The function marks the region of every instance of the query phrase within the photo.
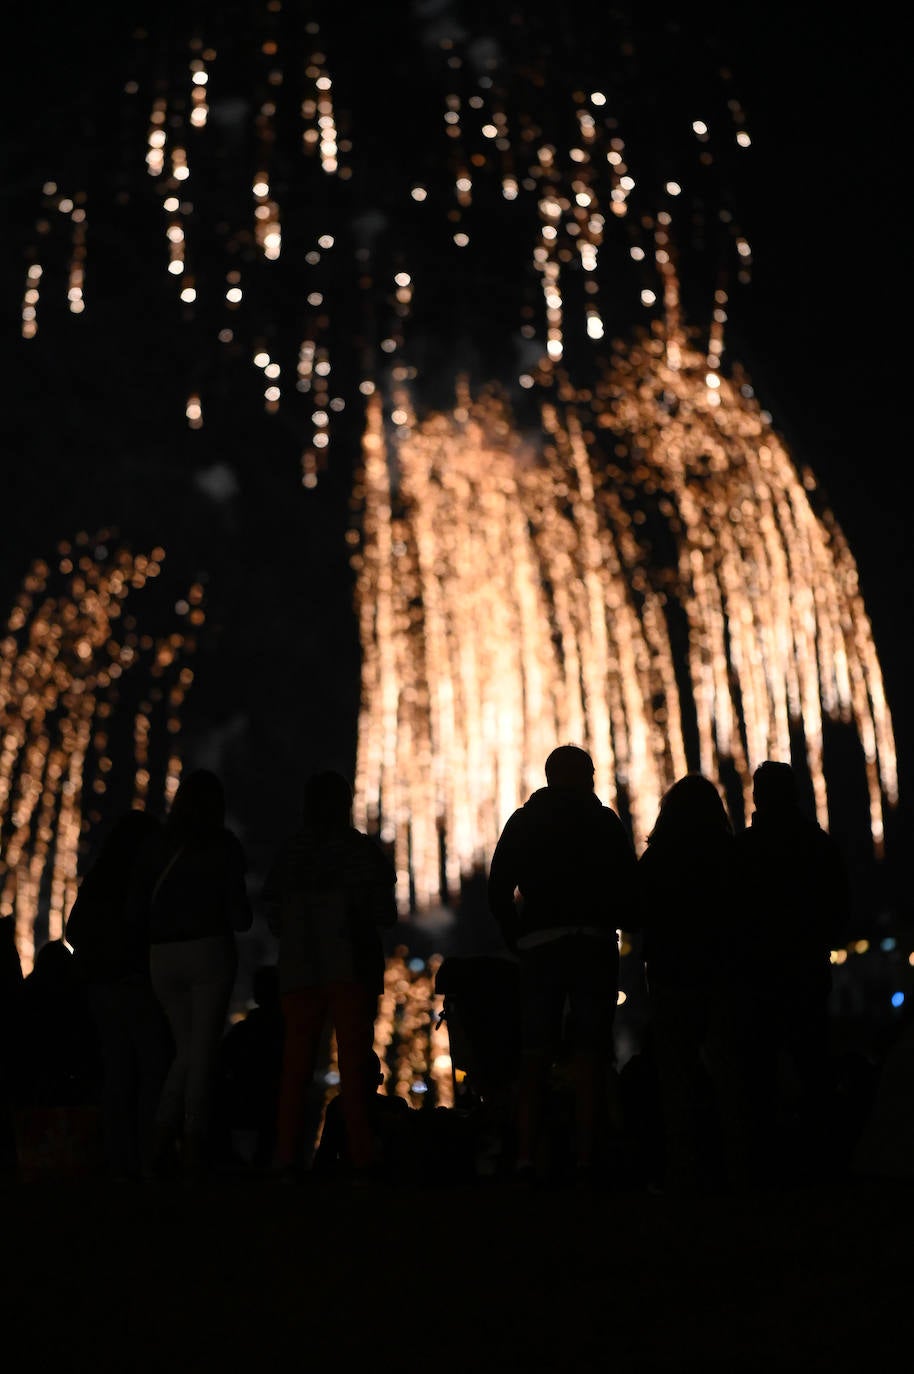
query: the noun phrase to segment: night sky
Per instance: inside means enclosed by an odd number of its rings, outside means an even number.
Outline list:
[[[206,588],[207,621],[193,658],[197,679],[182,716],[188,761],[214,762],[226,778],[233,817],[258,867],[296,810],[302,775],[313,767],[353,767],[359,689],[359,646],[345,536],[361,423],[354,403],[336,421],[327,465],[313,491],[301,487],[295,406],[267,418],[246,357],[217,368],[205,303],[189,318],[163,284],[161,223],[144,208],[142,174],[124,170],[140,161],[153,72],[186,72],[186,38],[197,15],[223,61],[213,66],[213,93],[243,101],[258,71],[248,38],[262,32],[263,5],[122,6],[60,10],[41,0],[21,18],[21,40],[7,47],[8,120],[4,140],[3,405],[4,523],[0,591],[10,606],[28,564],[77,532],[110,529],[135,550],[165,545],[165,601],[199,578]],[[392,187],[405,170],[433,184],[443,143],[433,36],[455,20],[466,35],[497,36],[499,51],[521,65],[534,50],[549,74],[542,98],[602,79],[651,174],[674,168],[685,123],[727,66],[732,90],[745,112],[753,147],[737,164],[721,158],[704,191],[727,204],[753,246],[751,282],[732,291],[725,358],[741,361],[791,453],[816,473],[856,558],[894,720],[901,772],[901,805],[889,822],[886,900],[901,921],[910,917],[909,760],[914,754],[910,706],[912,553],[908,532],[913,483],[906,448],[909,386],[902,376],[905,274],[899,155],[903,56],[888,6],[867,7],[865,23],[830,6],[722,7],[716,32],[699,30],[694,7],[657,7],[611,7],[598,22],[567,6],[523,6],[524,24],[511,23],[512,6],[427,3],[370,6],[370,18],[337,6],[285,6],[284,19],[319,20],[342,133],[350,123],[352,180],[326,189],[319,205],[295,185],[295,157],[278,129],[273,176],[289,243],[332,220],[341,262],[363,242],[369,209],[387,221],[373,250],[422,260],[434,288],[417,294],[412,347],[423,368],[429,405],[443,400],[456,363],[478,380],[510,368],[514,312],[529,287],[525,264],[493,224],[476,258],[437,260],[418,220],[394,218]],[[49,286],[36,339],[21,340],[19,315],[29,250],[46,179],[90,187],[85,316],[72,317]],[[219,221],[233,218],[234,162],[254,154],[228,119],[223,151],[198,171],[200,281],[208,248],[221,253]],[[356,300],[342,266],[325,281],[338,340],[336,386],[356,398],[371,292]],[[683,297],[702,321],[720,247],[715,233],[697,231],[682,252]],[[282,345],[290,311],[284,284],[260,304]],[[197,384],[209,399],[203,430],[188,429],[183,402]],[[123,82],[132,75],[145,82],[133,122],[124,112]],[[636,58],[620,57],[620,35],[632,41]],[[229,470],[233,491],[216,479]]]

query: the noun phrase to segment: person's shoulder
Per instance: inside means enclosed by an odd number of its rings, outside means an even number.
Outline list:
[[[357,849],[368,851],[376,851],[383,852],[380,841],[377,837],[354,826],[350,826],[346,832],[346,840],[349,845]]]
[[[369,860],[377,867],[393,870],[393,863],[379,838],[355,827],[351,827],[348,833],[348,842],[351,846],[354,853]]]
[[[702,833],[700,848],[703,855],[711,861],[719,860],[723,862],[728,861],[735,851],[736,835],[735,830],[713,827],[708,829]]]
[[[813,827],[812,843],[824,857],[836,861],[844,861],[844,846],[837,836],[827,830],[817,822],[813,822]]]
[[[592,814],[596,822],[608,835],[612,835],[615,840],[624,842],[628,846],[633,848],[629,831],[619,812],[612,807],[595,798],[596,806]]]
[[[512,811],[501,827],[493,853],[493,859],[497,856],[500,862],[519,845],[523,845],[529,833],[536,828],[534,815],[526,809],[526,804]]]
[[[235,861],[246,862],[246,852],[243,842],[236,832],[228,827],[223,827],[218,842],[225,854]]]

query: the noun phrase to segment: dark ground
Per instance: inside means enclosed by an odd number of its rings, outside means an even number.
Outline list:
[[[2,1184],[4,1322],[5,1369],[220,1371],[226,1369],[498,1371],[727,1371],[839,1371],[904,1366],[910,1333],[914,1183],[861,1177],[743,1198],[675,1199],[621,1187],[524,1191],[507,1180],[353,1186],[339,1180],[300,1186],[225,1176],[191,1190],[178,1183],[112,1185],[99,1179]]]

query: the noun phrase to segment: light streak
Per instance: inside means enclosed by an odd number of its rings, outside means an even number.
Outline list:
[[[202,589],[196,584],[176,609],[185,622],[180,629],[157,635],[141,631],[127,602],[160,573],[164,550],[155,548],[147,557],[84,535],[59,547],[56,565],[36,559],[26,575],[0,644],[0,915],[15,918],[15,940],[24,974],[31,970],[37,939],[59,939],[76,893],[78,859],[88,831],[101,820],[106,793],[121,791],[124,805],[169,804],[180,776],[180,714],[194,675],[183,661],[195,646],[196,628],[203,622]],[[161,793],[151,791],[153,776]]]
[[[167,221],[168,263],[185,296],[179,328],[195,328],[194,372],[183,389],[184,423],[196,430],[237,393],[222,375],[232,352],[255,359],[257,405],[291,435],[290,481],[313,493],[334,457],[337,416],[346,408],[364,407],[362,466],[353,483],[356,596],[363,657],[356,786],[359,821],[393,843],[405,902],[435,908],[486,860],[508,812],[542,781],[542,762],[554,743],[573,738],[593,750],[600,796],[627,809],[640,846],[665,786],[690,765],[727,776],[746,810],[752,767],[763,758],[805,754],[819,818],[827,823],[830,793],[823,737],[831,726],[856,732],[876,853],[899,788],[891,717],[856,562],[807,461],[789,452],[726,343],[734,289],[750,284],[754,247],[728,208],[715,215],[709,176],[754,153],[740,101],[697,80],[682,165],[653,167],[623,82],[602,89],[556,72],[519,15],[503,56],[477,61],[476,35],[423,38],[427,103],[367,101],[360,124],[346,104],[353,85],[346,23],[327,28],[279,3],[265,7],[244,39],[223,32],[218,51],[190,39],[191,100],[187,99],[187,62],[149,40],[124,101],[151,100],[151,113],[120,121],[139,136],[120,139],[113,182],[90,186],[93,231],[104,216],[112,184]],[[70,308],[92,315],[91,236],[82,232],[88,191],[60,194],[74,178],[42,183],[43,208],[29,253],[21,316],[23,349],[52,321],[52,283],[67,275]],[[500,332],[511,342],[486,382],[446,376],[455,404],[440,407],[443,364],[424,365],[431,334],[449,341],[452,318],[431,308],[437,283],[459,282],[451,300],[478,351]],[[693,289],[702,271],[679,258],[696,225],[714,260],[704,337],[685,323],[679,287],[687,269]],[[226,101],[224,83],[231,60],[253,62],[244,94]],[[213,300],[231,319],[206,342],[199,326]],[[651,103],[647,52],[637,54],[633,91]],[[491,249],[523,279],[512,294],[486,256]],[[372,67],[387,97],[395,80],[380,55]],[[66,758],[84,747],[74,716]],[[361,178],[354,204],[346,191],[356,168]],[[188,240],[194,245],[193,279],[184,260]],[[183,195],[193,165],[194,201]]]
[[[398,870],[408,873],[418,911],[454,900],[461,879],[485,865],[506,818],[542,781],[542,761],[557,743],[576,740],[594,755],[598,796],[630,814],[637,847],[643,846],[665,788],[690,766],[736,779],[745,818],[749,817],[752,769],[765,758],[789,759],[801,731],[819,820],[828,826],[828,789],[822,743],[826,719],[854,728],[862,745],[874,847],[881,854],[885,807],[897,803],[897,766],[891,720],[873,638],[849,548],[809,474],[801,475],[751,395],[722,375],[707,376],[707,359],[674,320],[665,332],[658,325],[621,353],[594,392],[577,392],[566,382],[560,401],[543,405],[540,443],[521,437],[503,400],[460,394],[452,411],[411,422],[393,443],[378,396],[370,404],[361,477],[364,505],[356,563],[363,656],[357,785],[359,823],[392,839]],[[696,720],[693,749],[683,722],[686,712]],[[686,625],[685,648],[676,644],[675,623]],[[681,682],[676,663],[684,655],[687,675]],[[665,565],[655,551],[673,549]]]

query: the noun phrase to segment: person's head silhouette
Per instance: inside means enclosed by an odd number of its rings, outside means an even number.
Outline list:
[[[659,837],[674,836],[690,836],[715,832],[732,833],[732,825],[723,798],[714,782],[702,774],[696,772],[683,775],[668,788],[662,797],[650,840],[655,842]]]
[[[583,749],[575,745],[568,744],[559,746],[550,753],[545,764],[545,773],[548,786],[565,790],[592,791],[594,786],[594,766],[591,756]]]
[[[206,838],[223,828],[225,821],[225,794],[222,782],[216,774],[206,769],[199,769],[187,774],[181,782],[175,795],[167,822],[169,830],[189,840]]]
[[[787,763],[772,761],[765,761],[756,768],[753,775],[753,800],[756,811],[763,815],[794,811],[798,805],[798,793],[795,773],[791,765]]]

